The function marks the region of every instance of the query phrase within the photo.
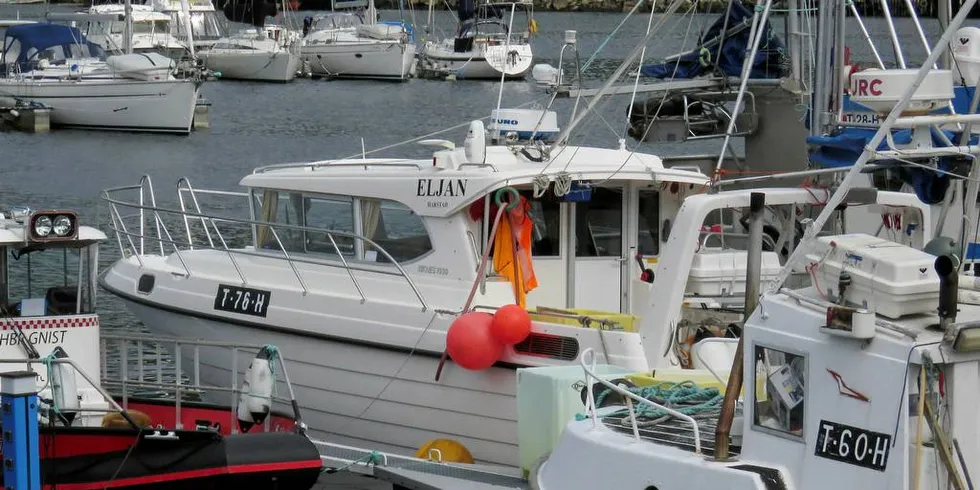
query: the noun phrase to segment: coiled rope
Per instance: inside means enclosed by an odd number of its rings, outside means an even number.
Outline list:
[[[632,393],[660,405],[697,419],[711,419],[719,416],[723,399],[719,389],[714,387],[702,388],[693,381],[688,380],[680,382],[663,382],[649,386],[624,388]],[[649,426],[661,423],[673,417],[668,412],[647,404],[635,404],[634,408],[637,418],[646,420],[637,420],[637,426]],[[602,401],[614,391],[606,387],[596,397],[596,406],[602,406]],[[611,413],[609,417],[625,417],[624,422],[628,423],[628,410],[624,409]]]

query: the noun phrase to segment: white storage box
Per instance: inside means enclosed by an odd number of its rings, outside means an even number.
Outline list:
[[[863,306],[876,313],[891,318],[898,318],[905,315],[937,312],[939,300],[939,279],[934,267],[936,256],[884,239],[864,234],[847,234],[819,238],[807,257],[810,264],[819,263],[826,254],[826,258],[814,271],[820,289],[829,296],[837,296],[839,287],[839,280],[842,269],[847,271],[851,278],[851,284],[845,289],[844,298],[849,304]]]
[[[747,257],[748,253],[744,250],[729,250],[718,248],[705,248],[695,254],[687,283],[687,294],[691,295],[714,296],[723,296],[744,294],[745,288]],[[768,282],[772,281],[781,269],[778,255],[774,252],[762,252],[761,283],[760,288],[764,290]]]
[[[566,366],[523,368],[517,370],[518,438],[520,468],[526,476],[535,462],[555,447],[565,426],[575,419],[576,414],[585,412],[580,392],[585,385],[585,374],[581,366],[577,364]],[[595,373],[605,380],[621,378],[636,372],[615,366],[601,364],[596,366]],[[592,383],[597,382],[590,378]]]

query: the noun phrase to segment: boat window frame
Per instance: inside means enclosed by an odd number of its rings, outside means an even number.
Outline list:
[[[809,402],[808,391],[810,368],[809,353],[801,350],[762,342],[753,342],[751,346],[752,362],[751,376],[752,384],[743,384],[743,389],[751,389],[751,404],[748,408],[752,412],[743,415],[750,417],[751,429],[759,432],[799,443],[806,444],[807,438],[806,417],[809,410]],[[758,406],[760,402],[757,398],[759,381],[756,357],[755,353],[761,350],[768,350],[803,358],[803,375],[802,426],[799,434],[767,427],[757,422]],[[767,373],[766,378],[761,380],[765,389],[765,383],[773,373]]]
[[[306,218],[306,211],[303,212],[303,225],[286,225],[293,226],[304,235],[302,251],[286,249],[289,254],[297,253],[318,262],[343,266],[344,261],[360,265],[394,268],[395,264],[390,261],[384,262],[366,259],[366,249],[373,248],[364,242],[373,238],[364,236],[363,223],[363,212],[362,199],[378,201],[382,204],[386,201],[400,205],[417,217],[429,241],[429,250],[411,259],[402,261],[392,256],[400,267],[404,267],[424,259],[435,252],[435,241],[426,217],[418,214],[404,202],[386,198],[310,192],[271,188],[254,187],[249,189],[250,201],[249,212],[252,223],[252,234],[251,245],[257,251],[268,251],[281,254],[282,250],[271,250],[260,247],[258,240],[258,227],[264,226],[256,214],[257,209],[262,209],[262,195],[266,192],[301,194],[303,202],[307,199],[331,200],[350,200],[352,209],[353,228],[355,252],[353,256],[344,255],[343,261],[333,253],[309,252],[306,248],[305,235],[307,231]],[[274,228],[281,223],[271,222]],[[326,229],[316,228],[315,230],[329,231]],[[345,230],[332,230],[341,232]]]

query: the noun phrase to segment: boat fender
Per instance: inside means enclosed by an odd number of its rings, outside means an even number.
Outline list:
[[[272,370],[272,363],[275,359],[276,351],[274,346],[265,346],[260,350],[247,369],[245,374],[237,411],[237,415],[240,427],[243,432],[248,432],[254,424],[262,424],[271,409],[271,398],[275,380],[274,374]]]
[[[80,407],[79,394],[74,369],[71,364],[49,362],[49,378],[51,385],[52,406],[54,411],[67,427],[71,425]],[[67,359],[69,356],[61,346],[57,346],[47,358],[52,359]]]

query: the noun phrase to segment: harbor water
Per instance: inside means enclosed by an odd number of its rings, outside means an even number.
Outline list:
[[[23,205],[35,209],[72,209],[78,211],[83,224],[98,226],[109,233],[107,207],[99,201],[102,188],[135,184],[145,174],[153,177],[159,204],[176,208],[175,182],[184,176],[197,188],[236,190],[239,180],[257,166],[354,156],[457,125],[452,131],[430,136],[461,142],[470,120],[488,116],[497,103],[499,82],[412,80],[405,83],[298,79],[285,85],[218,80],[204,84],[203,94],[211,103],[210,128],[184,136],[119,133],[54,129],[45,135],[0,131],[0,211]],[[608,39],[626,14],[599,13],[540,12],[535,15],[539,30],[534,39],[535,62],[556,65],[564,30],[576,29],[582,64],[589,63],[584,78],[589,86],[598,87],[644,36],[648,17],[637,13],[623,24],[614,38]],[[615,147],[623,137],[631,149],[636,144],[625,135],[629,95],[602,99],[593,116],[573,132],[571,143]],[[698,37],[711,25],[717,15],[675,15],[678,21],[668,23],[666,33],[658,36],[648,45],[647,59],[657,59],[694,46]],[[98,305],[103,330],[117,333],[141,329],[139,323],[111,296],[102,292]],[[507,82],[503,89],[502,108],[535,103],[546,107],[552,98],[529,82]],[[0,5],[0,19],[42,19],[47,11],[75,11],[75,7],[36,5]],[[896,19],[907,59],[913,67],[926,56],[909,19]],[[656,154],[683,154],[712,152],[717,143],[643,145],[638,150]],[[872,57],[851,19],[848,43],[852,58],[869,67]],[[325,488],[382,488],[359,476],[341,475],[324,478]],[[433,148],[410,143],[369,155],[428,158]],[[436,37],[451,36],[455,25],[451,12],[440,11],[436,13]],[[882,18],[865,19],[880,48],[886,47],[887,27]],[[550,107],[558,112],[560,125],[566,125],[575,100],[557,98]],[[113,239],[101,249],[101,268],[105,268],[120,255]],[[939,23],[932,19],[923,21],[928,37],[938,39]],[[406,12],[406,21],[424,23],[425,11]],[[247,214],[244,205],[221,210],[225,215]],[[382,11],[383,20],[397,19],[398,11]],[[776,16],[776,33],[783,37],[783,22]],[[297,27],[308,12],[294,14]],[[804,117],[806,100],[800,100],[800,117]],[[572,63],[565,63],[566,74],[571,73]],[[894,59],[886,48],[881,56]],[[424,29],[416,27],[417,38]]]

